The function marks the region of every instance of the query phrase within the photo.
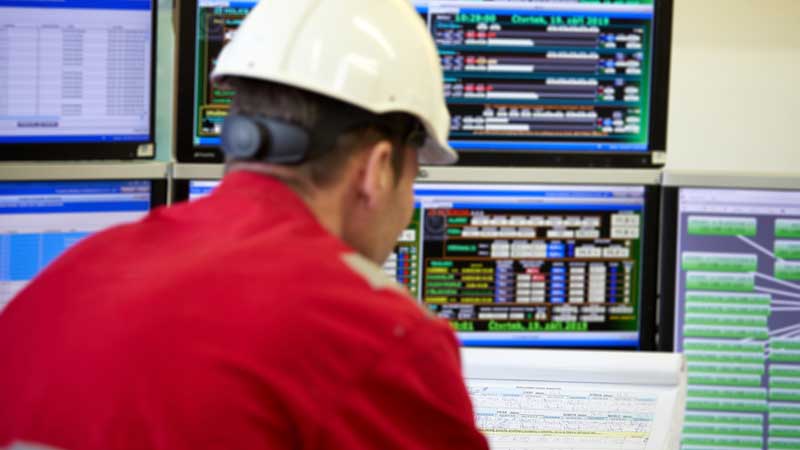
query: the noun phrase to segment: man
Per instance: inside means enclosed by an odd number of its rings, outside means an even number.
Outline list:
[[[222,135],[229,171],[215,194],[193,203],[155,211],[139,223],[118,227],[85,240],[49,267],[10,304],[0,319],[0,446],[43,445],[69,450],[150,449],[486,449],[486,441],[475,427],[472,408],[460,373],[457,343],[447,324],[429,316],[379,269],[411,215],[413,182],[420,162],[452,162],[456,156],[446,143],[449,118],[443,102],[442,81],[435,48],[420,20],[405,0],[271,0],[258,4],[220,56],[214,78],[238,91]]]

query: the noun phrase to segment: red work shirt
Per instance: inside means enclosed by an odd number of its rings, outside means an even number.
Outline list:
[[[446,323],[429,316],[376,267],[326,231],[297,196],[278,181],[253,173],[239,172],[228,175],[214,194],[195,202],[157,210],[139,223],[117,227],[89,238],[75,246],[43,272],[0,314],[0,447],[15,441],[35,442],[69,450],[156,449],[174,450],[225,449],[487,449],[486,441],[475,427],[472,407],[461,376],[457,341]]]

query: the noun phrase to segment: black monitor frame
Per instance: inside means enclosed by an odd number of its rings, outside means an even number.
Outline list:
[[[152,210],[158,207],[165,206],[169,205],[168,190],[168,181],[165,179],[150,179],[151,183],[151,210]]]
[[[157,56],[158,0],[151,0],[151,50],[150,93],[149,97],[150,109],[149,125],[150,131],[147,141],[132,142],[45,143],[0,144],[0,161],[61,161],[84,160],[151,160],[155,158],[155,122],[157,67]]]
[[[659,247],[659,229],[661,206],[661,184],[640,184],[645,188],[644,201],[644,220],[643,227],[645,231],[642,249],[640,303],[638,323],[639,341],[637,351],[658,351],[656,339],[657,333],[657,314]],[[559,347],[559,349],[581,350],[626,351],[632,351],[629,347],[622,348],[610,347]],[[486,348],[538,348],[536,347],[527,347],[494,345]],[[578,185],[578,183],[570,182],[563,182],[555,183],[548,181],[541,184]],[[442,182],[437,180],[419,179],[418,181],[425,183],[433,183]],[[479,345],[470,345],[471,348],[484,347]],[[604,184],[592,183],[587,183],[601,186]],[[609,185],[614,185],[614,183],[603,183]]]
[[[190,189],[190,185],[191,181],[199,181],[201,180],[177,179],[172,180],[172,194],[170,200],[170,204],[174,204],[187,201],[189,200]],[[207,181],[213,181],[212,179]]]
[[[680,196],[680,190],[685,188],[718,189],[796,190],[800,187],[792,187],[784,186],[786,182],[771,180],[773,183],[765,183],[759,178],[753,178],[732,176],[724,178],[722,183],[714,180],[715,176],[709,175],[712,183],[691,182],[678,185],[663,185],[661,198],[660,249],[658,292],[659,302],[656,343],[659,351],[671,352],[675,351],[675,331],[676,309],[677,305],[676,292],[678,253],[678,226],[681,219],[679,210]]]
[[[667,145],[667,129],[673,11],[673,0],[655,0],[655,10],[651,99],[649,141],[650,150],[646,152],[611,152],[536,151],[526,152],[478,151],[460,152],[459,166],[470,166],[517,167],[521,166],[558,167],[616,167],[629,168],[658,167],[664,164]],[[221,150],[215,147],[195,147],[194,142],[196,54],[197,0],[177,0],[176,15],[177,20],[175,97],[175,141],[176,161],[183,163],[222,163],[224,159]]]
[[[180,163],[224,163],[224,156],[219,148],[211,147],[195,147],[194,139],[196,62],[197,0],[176,0],[174,7],[174,17],[176,21],[175,62],[175,123],[174,136],[176,161]]]
[[[659,351],[674,352],[674,339],[675,309],[676,305],[675,294],[677,254],[677,231],[680,218],[678,213],[679,193],[680,188],[673,186],[664,186],[662,190],[661,206],[660,243],[659,292],[657,338],[657,347]]]
[[[517,151],[513,152],[493,151],[481,151],[460,152],[459,166],[510,166],[577,167],[606,167],[641,168],[662,167],[666,162],[668,119],[668,107],[670,76],[674,0],[654,0],[653,56],[651,98],[650,105],[649,148],[647,152],[613,152],[594,151],[590,152],[570,151]]]
[[[659,260],[658,255],[660,238],[659,221],[661,206],[661,185],[645,185],[645,219],[644,223],[645,237],[643,249],[641,290],[639,327],[640,335],[640,344],[639,349],[643,351],[653,351],[657,349],[656,344],[657,321],[658,267]]]

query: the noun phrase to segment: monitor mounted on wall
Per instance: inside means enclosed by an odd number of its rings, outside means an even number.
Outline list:
[[[412,2],[436,42],[443,69],[445,96],[452,117],[450,143],[459,153],[461,166],[564,166],[639,167],[663,165],[665,161],[672,8],[672,0],[616,0],[587,2],[579,0],[488,1],[420,0]],[[179,21],[177,95],[177,160],[183,162],[222,162],[219,134],[234,92],[215,85],[208,80],[217,56],[256,1],[193,0],[180,2]]]
[[[155,32],[157,2],[153,0],[61,0],[57,2],[41,0],[0,2],[0,160],[147,159],[154,158]]]

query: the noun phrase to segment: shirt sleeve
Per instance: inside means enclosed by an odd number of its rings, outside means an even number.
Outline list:
[[[463,381],[457,342],[450,328],[438,323],[423,330],[417,330],[406,339],[398,339],[398,347],[391,350],[351,391],[343,393],[341,408],[330,417],[320,438],[320,448],[339,448],[353,450],[379,449],[488,450],[487,441],[476,427],[472,405]]]

